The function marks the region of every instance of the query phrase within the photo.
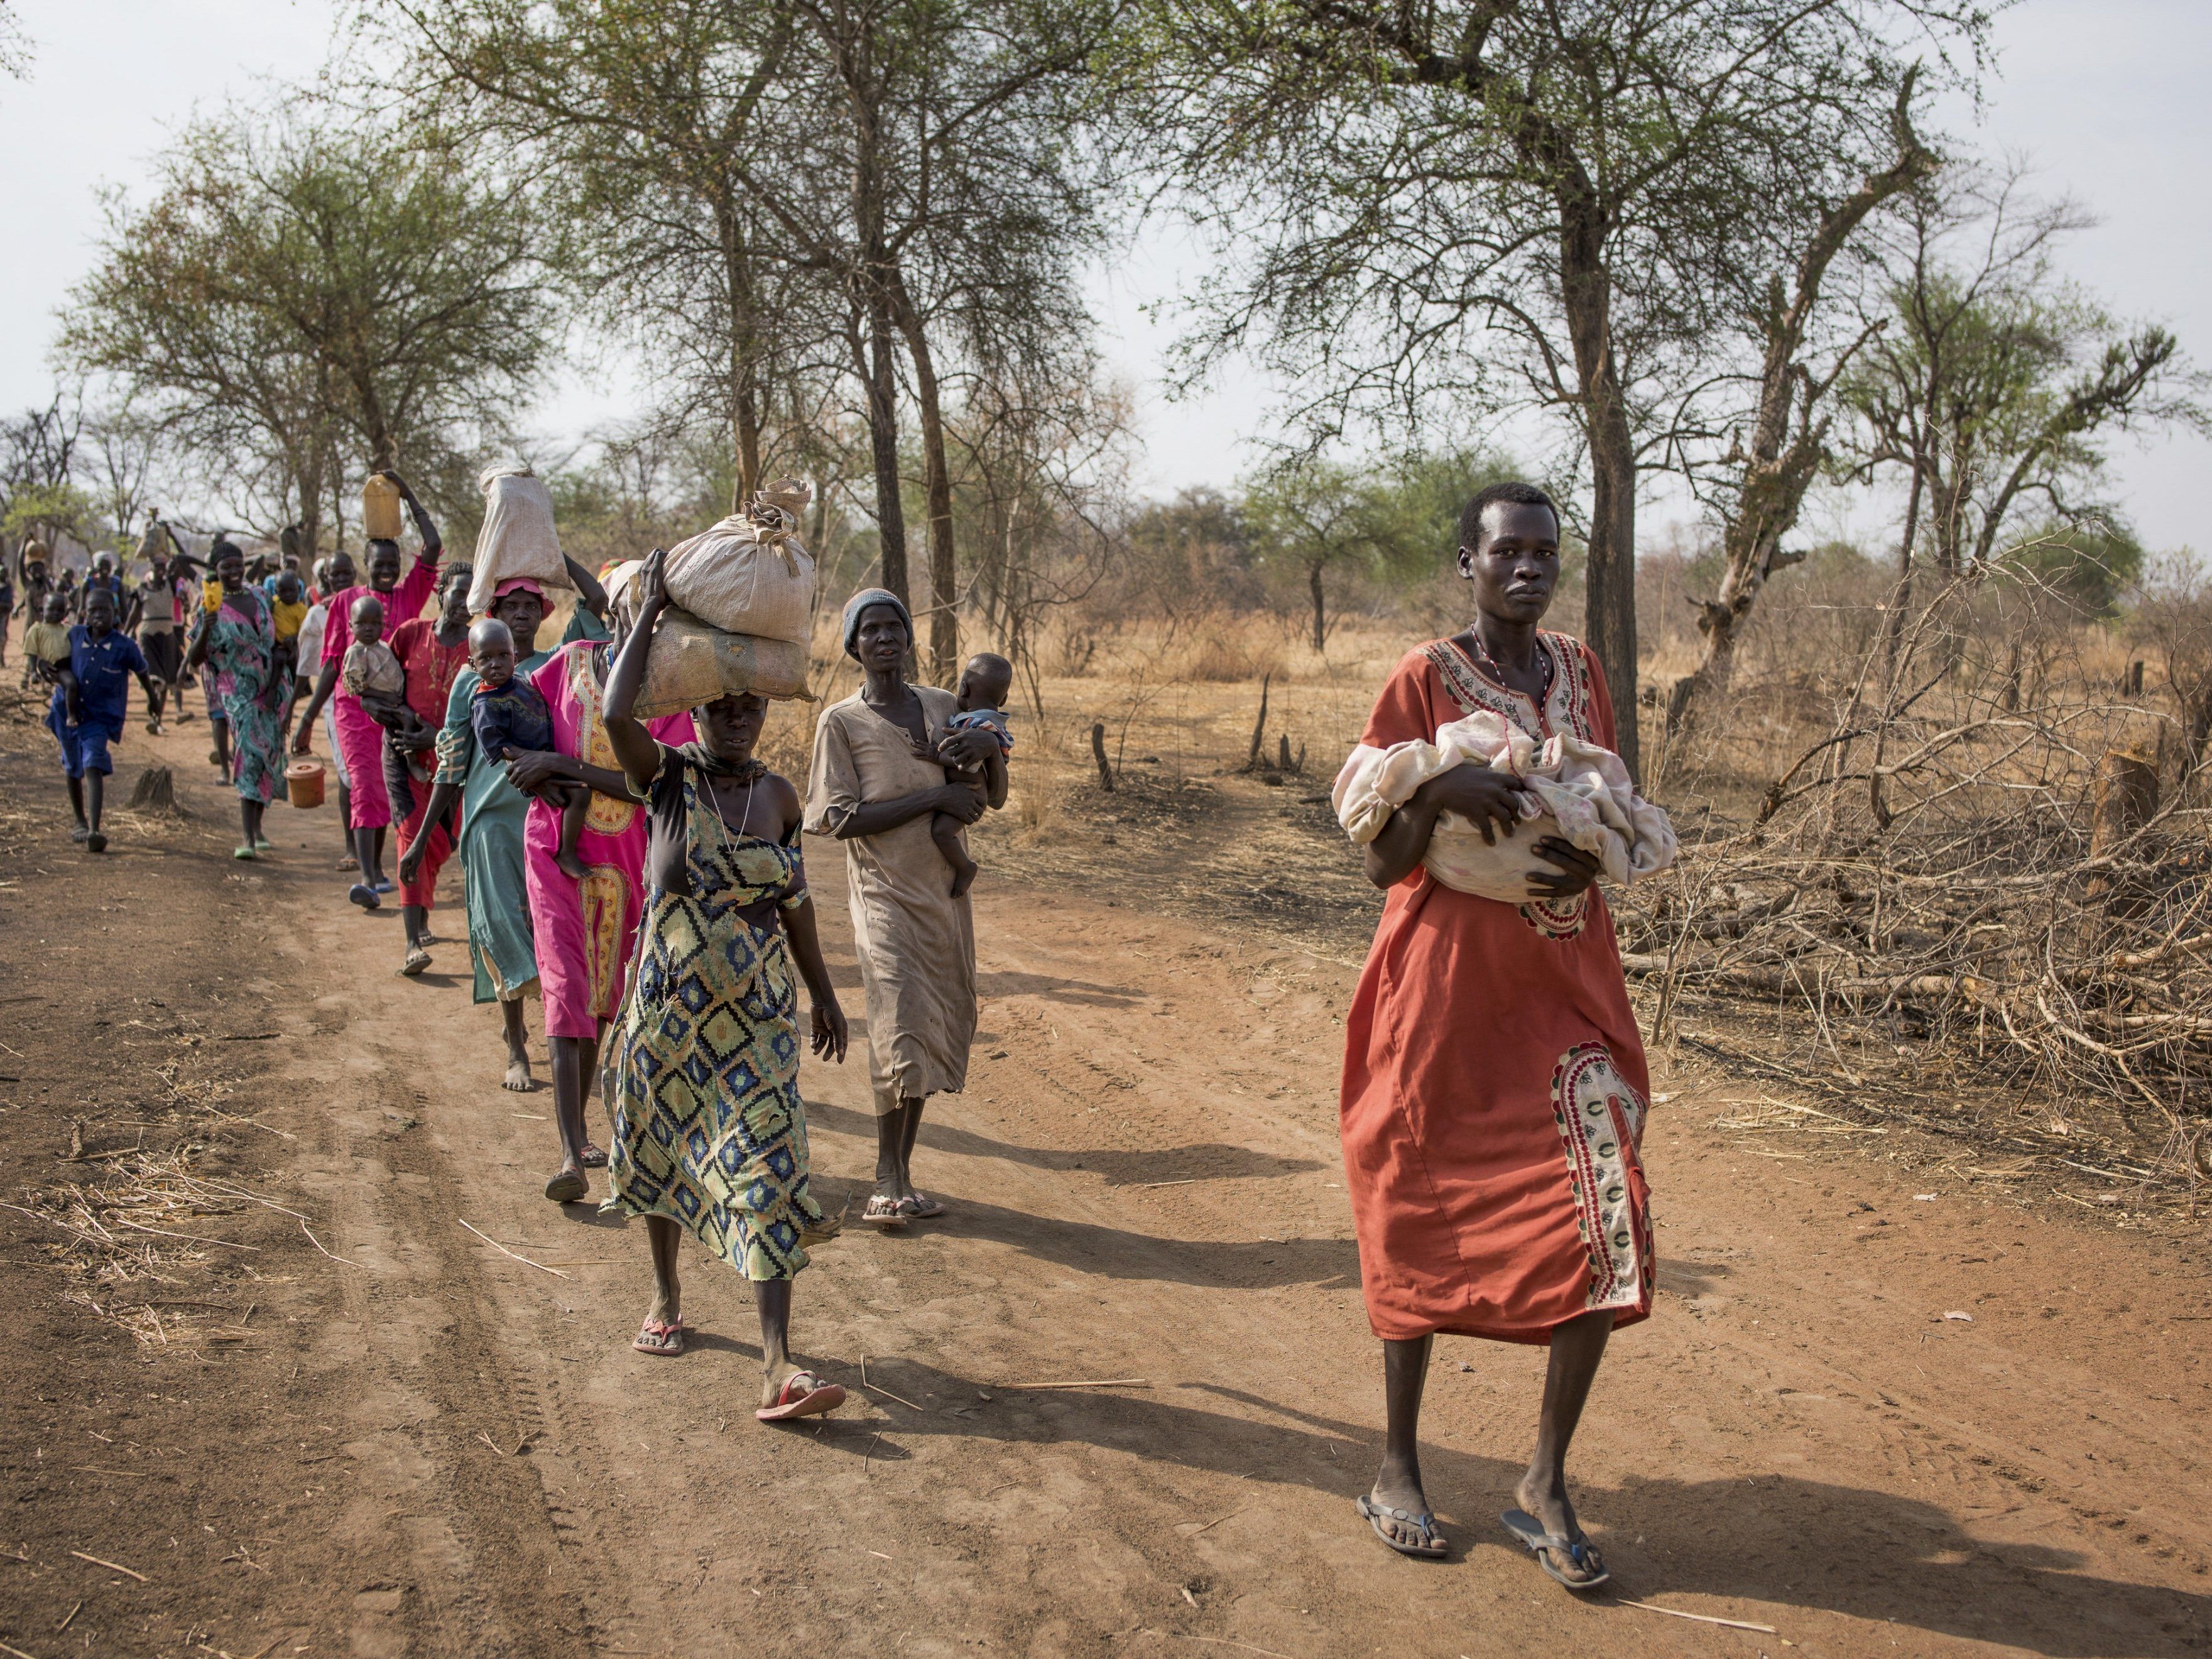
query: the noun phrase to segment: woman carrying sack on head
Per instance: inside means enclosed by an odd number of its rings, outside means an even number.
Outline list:
[[[798,842],[802,813],[794,787],[751,756],[769,704],[756,694],[725,694],[696,710],[698,739],[672,748],[631,715],[665,596],[658,549],[638,579],[639,611],[605,687],[605,732],[631,787],[649,803],[648,894],[635,982],[617,1032],[611,1073],[617,1085],[609,1209],[646,1217],[656,1282],[653,1301],[633,1346],[653,1355],[676,1355],[685,1346],[676,1264],[681,1228],[746,1277],[757,1304],[764,1359],[759,1420],[777,1421],[826,1413],[844,1401],[844,1389],[795,1364],[788,1350],[793,1279],[808,1263],[807,1245],[835,1236],[838,1227],[811,1197],[805,1109],[797,1085],[800,1051],[794,964],[811,996],[813,1053],[842,1062],[848,1029],[823,957]]]

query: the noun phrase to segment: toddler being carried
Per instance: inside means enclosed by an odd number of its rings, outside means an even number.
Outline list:
[[[1013,745],[1003,706],[1011,690],[1012,666],[1006,657],[987,653],[974,656],[966,665],[957,688],[957,712],[947,722],[947,735],[969,730],[988,732],[998,747],[981,766],[969,766],[948,752],[941,741],[937,757],[945,763],[948,781],[967,784],[994,808],[1004,804],[1007,787],[1006,763]],[[958,897],[968,890],[980,869],[961,843],[962,821],[950,813],[939,812],[932,815],[931,836],[954,873],[951,896]]]
[[[504,623],[489,617],[475,623],[469,633],[470,665],[479,678],[471,699],[470,719],[474,738],[486,759],[502,762],[523,752],[557,752],[550,708],[535,687],[514,675],[515,654],[512,634]],[[577,849],[589,803],[590,789],[569,781],[554,779],[529,792],[557,809],[561,826],[555,862],[565,875],[580,882],[590,874]]]

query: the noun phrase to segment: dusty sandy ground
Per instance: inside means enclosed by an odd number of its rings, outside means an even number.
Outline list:
[[[1079,1655],[1904,1654],[2181,1655],[2212,1647],[2212,1481],[2207,1481],[2207,1261],[2200,1226],[2117,1229],[1932,1176],[1899,1135],[1778,1138],[1736,1129],[1761,1087],[1683,1066],[1661,1077],[1648,1146],[1662,1263],[1656,1316],[1616,1341],[1577,1449],[1577,1492],[1619,1593],[1579,1602],[1513,1550],[1496,1519],[1527,1453],[1541,1355],[1459,1340],[1440,1344],[1424,1458],[1454,1554],[1441,1565],[1388,1555],[1352,1510],[1376,1459],[1381,1399],[1334,1140],[1334,1087],[1352,960],[1153,903],[1141,872],[986,874],[977,896],[985,1012],[969,1091],[933,1103],[917,1174],[951,1208],[942,1223],[826,1246],[799,1284],[798,1346],[856,1397],[836,1418],[794,1431],[756,1426],[757,1331],[743,1286],[685,1246],[691,1351],[672,1363],[629,1349],[648,1287],[642,1231],[538,1196],[553,1154],[550,1096],[502,1093],[495,1015],[471,1005],[453,908],[432,975],[399,979],[399,921],[346,906],[332,812],[271,809],[278,854],[243,866],[199,723],[121,747],[119,785],[153,757],[175,767],[191,820],[118,817],[104,860],[73,848],[43,732],[0,726],[0,1199],[1,1281],[0,1644],[25,1655]],[[863,1072],[808,1064],[816,1166],[833,1202],[872,1165]],[[812,863],[840,984],[859,1023],[837,858]],[[68,1187],[154,1195],[130,1211],[70,1210]],[[116,1247],[84,1246],[56,1223],[103,1213]],[[1097,1378],[1142,1382],[1041,1393],[1013,1384]],[[1772,1634],[1674,1619],[1656,1607],[1771,1627]]]

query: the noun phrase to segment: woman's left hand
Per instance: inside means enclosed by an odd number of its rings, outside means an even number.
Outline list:
[[[546,783],[572,777],[567,757],[548,751],[512,751],[507,763],[508,781],[515,787],[526,793],[534,792]]]
[[[1572,897],[1591,886],[1601,871],[1597,859],[1557,836],[1547,836],[1538,841],[1534,850],[1544,860],[1560,867],[1559,873],[1533,872],[1528,881],[1546,896],[1555,900]]]
[[[654,546],[647,555],[635,579],[631,594],[635,611],[641,616],[648,610],[657,611],[666,604],[665,563],[667,554],[664,548]]]
[[[848,1032],[848,1022],[839,1005],[833,1000],[824,1003],[814,1003],[811,1012],[811,1049],[817,1057],[826,1057],[842,1064],[846,1056]]]

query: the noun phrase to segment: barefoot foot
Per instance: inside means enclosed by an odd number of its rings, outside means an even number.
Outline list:
[[[529,1092],[534,1090],[534,1081],[529,1062],[525,1057],[510,1060],[502,1085],[505,1090],[515,1092]]]
[[[580,882],[586,880],[590,876],[590,868],[576,853],[564,851],[556,854],[555,860],[558,868],[572,879]]]

